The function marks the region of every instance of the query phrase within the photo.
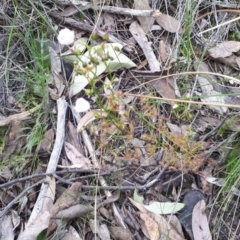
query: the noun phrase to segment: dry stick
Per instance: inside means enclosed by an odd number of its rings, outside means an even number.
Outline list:
[[[164,167],[156,177],[155,179],[154,179],[150,182],[141,186],[137,185],[129,186],[94,186],[82,185],[82,189],[96,189],[96,188],[104,190],[136,190],[134,189],[142,190],[146,190],[154,185],[162,176],[168,167],[170,165],[166,163]],[[72,180],[72,179],[67,180],[58,178],[60,179],[59,180],[65,183],[70,185],[73,183]],[[162,186],[167,185],[171,182],[183,175],[180,175],[173,179],[169,180],[169,181],[162,184]]]
[[[88,24],[77,21],[71,18],[63,18],[60,14],[56,13],[50,13],[50,15],[58,19],[63,20],[64,20],[64,22],[79,29],[84,30],[84,31],[92,33],[94,31],[94,27]],[[128,52],[132,53],[134,50],[134,49],[130,47],[124,42],[114,36],[110,34],[108,34],[108,38],[110,42],[115,43],[119,43],[123,45],[125,50]],[[97,34],[98,32],[98,35],[102,37],[102,36],[106,35],[106,32],[102,31],[98,29]]]
[[[17,183],[22,182],[35,178],[49,176],[59,174],[76,173],[93,173],[103,175],[108,175],[112,173],[110,171],[100,172],[98,171],[100,170],[90,170],[76,169],[74,170],[68,170],[58,171],[50,173],[41,173],[35,174],[28,176],[12,180],[6,183],[2,184],[0,184],[0,189],[7,187],[8,187]],[[84,176],[84,178],[91,177],[93,177],[93,175],[91,176]],[[96,176],[95,174],[94,176]]]
[[[231,23],[232,22],[239,20],[240,20],[240,17],[236,17],[238,18],[235,18],[220,24],[216,26],[209,29],[207,29],[197,34],[200,35],[207,32],[211,31],[218,28],[222,26],[224,26]]]
[[[79,5],[77,2],[75,5],[76,7],[77,8],[72,11],[71,10],[71,15],[72,15],[80,11],[82,11],[90,9],[103,11],[108,12],[113,14],[117,14],[129,16],[134,17],[158,17],[163,14],[158,10],[142,10],[126,8],[110,6],[96,6],[92,3],[88,2],[87,3],[86,5],[86,1],[79,1]],[[61,4],[65,4],[67,5],[66,1],[64,1],[60,0]],[[71,1],[69,1],[68,6],[70,2]]]
[[[146,190],[154,185],[159,179],[159,174],[154,180],[149,183],[142,186],[103,186],[105,187],[97,186],[92,186],[82,185],[82,189],[90,190],[98,188],[104,190],[118,190],[122,191],[127,190],[136,190],[134,189],[141,190]],[[170,184],[172,182],[176,180],[181,177],[182,177],[182,174],[179,175],[161,184],[161,186],[166,186]]]
[[[212,136],[222,127],[225,122],[230,116],[239,115],[240,113],[230,113],[228,114],[220,121],[218,125],[211,130],[211,131],[204,135],[201,139],[202,141],[206,141],[207,140]]]
[[[163,13],[161,13],[157,10],[143,10],[133,9],[117,7],[109,6],[95,6],[92,4],[93,5],[89,5],[89,9],[90,8],[94,10],[99,10],[107,12],[114,14],[119,14],[134,17],[158,17]]]
[[[13,121],[16,120],[18,121],[27,120],[31,118],[31,114],[38,110],[39,108],[40,110],[41,105],[41,104],[37,106],[32,109],[29,110],[24,112],[12,115],[2,120],[0,120],[0,126],[4,126],[9,124]]]
[[[61,98],[57,100],[57,107],[58,111],[57,122],[56,137],[53,149],[50,158],[46,172],[47,173],[54,173],[56,170],[62,148],[64,142],[65,134],[65,121],[66,113],[68,105],[65,99]],[[43,183],[33,210],[28,222],[28,226],[33,222],[34,222],[38,215],[42,210],[42,208],[43,202],[46,196],[47,190],[48,192],[48,187]]]
[[[0,218],[2,218],[13,206],[17,201],[25,195],[28,191],[44,182],[46,180],[44,179],[41,180],[25,189],[15,198],[9,203],[8,204],[4,209],[4,210],[0,212]]]
[[[128,190],[132,189],[132,190],[136,189],[141,190],[145,190],[151,187],[157,182],[159,181],[159,180],[162,176],[168,167],[170,165],[167,163],[156,177],[155,179],[154,179],[150,182],[141,186],[117,186],[116,190],[117,189],[122,190]],[[168,181],[167,185],[169,183]],[[112,188],[111,190],[113,190]]]

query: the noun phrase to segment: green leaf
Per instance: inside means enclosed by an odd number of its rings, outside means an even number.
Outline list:
[[[136,66],[129,58],[119,51],[122,49],[123,45],[116,43],[105,43],[97,46],[93,47],[82,56],[79,56],[77,66],[74,67],[73,74],[72,84],[70,87],[70,97],[78,93],[86,87],[90,80],[95,79],[105,71],[111,72],[115,71],[120,68],[130,68]],[[84,72],[83,75],[79,74],[79,69],[81,73]],[[93,62],[94,59],[94,64]]]
[[[133,198],[134,200],[135,201],[139,203],[143,203],[144,199],[143,196],[139,195],[138,194],[137,190],[135,189]]]
[[[86,87],[89,82],[87,78],[85,76],[81,75],[76,75],[76,72],[73,72],[72,79],[73,79],[72,84],[70,87],[69,94],[71,96],[73,96],[80,92],[80,91]]]
[[[153,202],[149,205],[144,205],[144,207],[149,211],[158,214],[173,214],[177,212],[183,208],[184,206],[184,204],[183,203],[179,203],[163,202]]]
[[[108,69],[110,69],[110,71],[115,71],[119,69],[124,68],[129,69],[133,67],[136,67],[136,64],[133,62],[126,56],[122,53],[121,53],[115,58],[113,59],[115,60],[110,61],[108,65]]]
[[[68,50],[60,55],[64,59],[73,63],[75,61],[79,61],[80,58],[74,54],[74,52],[83,53],[81,52],[85,51],[87,45],[88,39],[83,37],[84,38],[81,38],[75,41],[73,47],[72,47]]]

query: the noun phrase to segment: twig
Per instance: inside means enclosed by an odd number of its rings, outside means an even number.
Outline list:
[[[45,179],[43,179],[25,189],[15,198],[9,203],[8,204],[4,209],[4,210],[0,212],[0,218],[2,218],[13,206],[17,201],[25,195],[28,191],[37,186],[43,183],[43,181],[46,185],[46,183]]]
[[[127,190],[136,190],[134,189],[142,190],[146,190],[154,185],[161,177],[164,173],[168,167],[168,164],[166,164],[162,170],[160,172],[155,179],[148,183],[144,185],[140,186],[92,186],[82,185],[82,188],[85,189],[97,189],[95,188],[106,190],[122,190],[120,191]],[[182,176],[183,175],[180,175],[162,184],[162,186],[168,185],[168,184]]]
[[[57,122],[56,137],[54,146],[51,155],[46,172],[47,173],[54,173],[56,170],[63,144],[65,136],[65,121],[66,113],[68,105],[64,98],[61,98],[57,100],[57,107],[58,111]],[[42,210],[43,203],[45,198],[47,194],[48,189],[43,183],[40,191],[38,197],[31,215],[29,219],[27,227],[28,226],[30,226],[32,222],[34,222],[37,218],[39,214]]]
[[[40,109],[41,105],[41,104],[39,105],[34,108],[24,112],[17,114],[12,115],[2,120],[0,120],[0,126],[4,126],[10,124],[12,121],[17,120],[19,121],[26,120],[30,119],[31,117],[30,115],[39,109]]]
[[[8,187],[17,183],[22,182],[35,178],[48,176],[60,174],[59,175],[70,173],[93,173],[103,175],[108,175],[112,173],[108,171],[104,172],[99,172],[99,170],[88,170],[76,169],[74,170],[68,170],[58,171],[51,173],[41,173],[35,174],[28,176],[12,180],[12,181],[7,182],[3,184],[0,184],[0,189],[7,187]],[[89,176],[84,176],[84,178],[87,177]],[[92,177],[92,174],[91,176],[88,177]]]
[[[95,10],[99,10],[109,12],[109,13],[125,15],[133,17],[158,17],[162,14],[157,10],[158,11],[152,10],[141,10],[126,8],[117,7],[109,6],[96,6],[92,5],[91,8]]]
[[[78,4],[76,4],[76,9],[70,14],[74,14],[82,10],[92,9],[95,10],[105,11],[110,13],[117,14],[125,15],[133,17],[157,17],[161,15],[161,13],[157,10],[158,11],[152,10],[141,10],[135,9],[125,8],[110,6],[96,6],[92,3],[88,2],[86,5],[86,1],[78,1]],[[72,2],[70,0],[68,4],[64,1],[61,0],[62,4],[66,4],[67,5]]]
[[[98,188],[100,190],[107,190],[111,191],[118,190],[122,191],[129,190],[136,190],[134,189],[141,190],[146,191],[146,190],[154,185],[157,181],[151,185],[135,186],[96,186],[82,185],[82,189],[89,190],[95,189]],[[161,186],[167,186],[167,185],[181,177],[183,176],[181,175],[179,175],[161,184]]]
[[[228,114],[222,119],[218,125],[209,132],[202,137],[201,139],[202,141],[206,141],[207,140],[217,132],[223,125],[228,118],[233,115],[239,115],[239,113],[230,113]]]

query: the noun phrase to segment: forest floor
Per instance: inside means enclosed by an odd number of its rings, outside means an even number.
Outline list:
[[[208,1],[174,0],[170,1],[146,0],[98,0],[88,1],[72,0],[34,1],[2,0],[0,8],[0,217],[0,239],[116,239],[125,240],[129,239],[172,240],[190,239],[199,240],[203,239],[230,240],[240,239],[240,214],[239,205],[240,191],[239,121],[240,110],[240,5],[235,1]]]

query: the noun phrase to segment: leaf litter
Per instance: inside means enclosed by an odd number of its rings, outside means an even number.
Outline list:
[[[39,58],[34,57],[27,44],[19,38],[19,52],[15,55],[14,41],[9,41],[10,45],[7,54],[0,48],[3,57],[0,61],[2,73],[0,87],[2,91],[0,115],[1,137],[0,145],[1,169],[1,228],[9,230],[8,239],[52,239],[55,234],[61,239],[114,239],[228,239],[239,236],[238,205],[233,196],[239,197],[239,178],[234,181],[228,178],[227,172],[231,169],[233,150],[236,139],[238,111],[239,107],[239,24],[232,21],[235,12],[231,4],[223,6],[213,2],[218,8],[228,8],[214,11],[203,3],[191,3],[194,11],[190,22],[187,16],[188,10],[181,8],[181,2],[171,5],[143,0],[130,2],[120,1],[109,3],[74,1],[56,1],[54,13],[50,3],[33,3],[33,16],[49,21],[47,37],[54,40],[46,45],[46,59],[50,60],[44,76],[51,75],[50,81],[44,79],[44,93],[24,102],[19,92],[32,96],[31,89],[40,87],[27,79],[26,69],[33,67],[31,60],[23,65],[27,53],[36,65],[31,76],[36,78],[41,75],[36,63]],[[214,201],[219,201],[218,190],[226,188],[231,209],[235,210],[220,216]],[[11,14],[13,5],[8,5],[4,2],[4,17],[0,22],[5,27],[12,25],[5,19],[14,20]],[[68,29],[71,39],[59,36],[59,42],[70,47],[59,46],[51,23],[58,32],[62,29]],[[7,48],[7,39],[12,40],[7,28],[1,28],[1,43]],[[32,144],[29,136],[34,136],[41,131],[42,140]],[[37,120],[44,121],[45,126],[35,132]],[[208,29],[214,22],[210,16],[216,17],[218,27]],[[239,165],[234,165],[232,172],[239,176]],[[228,227],[214,229],[216,221],[222,227],[227,221]],[[88,107],[81,102],[76,110],[76,101],[83,98]],[[86,21],[77,20],[80,12]],[[7,72],[3,70],[7,65],[13,67]],[[30,18],[38,32],[37,22]],[[18,66],[19,72],[15,72],[13,63]],[[227,157],[218,161],[219,154]],[[8,181],[13,186],[4,188]],[[25,4],[26,15],[30,5]],[[63,16],[65,21],[59,25],[59,21]],[[25,73],[26,82],[20,80]],[[17,20],[22,22],[25,17]],[[228,26],[225,21],[231,21]]]

